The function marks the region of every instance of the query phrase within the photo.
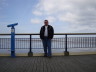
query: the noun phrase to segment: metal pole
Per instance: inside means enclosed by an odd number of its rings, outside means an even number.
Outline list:
[[[67,52],[67,33],[65,36],[65,52]]]
[[[32,52],[31,47],[31,34],[30,37],[30,52]]]
[[[1,37],[0,39],[0,50],[1,48]]]
[[[15,30],[14,25],[11,29],[11,57],[15,57]]]
[[[33,55],[32,49],[31,46],[31,34],[30,37],[30,49],[28,55],[30,57],[34,56]]]
[[[67,34],[65,34],[65,50],[64,54],[65,56],[69,56],[69,52],[67,50]]]

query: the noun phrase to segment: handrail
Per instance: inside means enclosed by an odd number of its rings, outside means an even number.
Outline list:
[[[96,35],[96,33],[54,33],[54,35]],[[14,35],[39,35],[39,33],[17,33]],[[6,33],[2,34],[4,33],[0,34],[1,35],[12,35],[8,33]]]

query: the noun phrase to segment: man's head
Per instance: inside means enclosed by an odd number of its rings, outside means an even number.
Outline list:
[[[48,25],[48,20],[44,20],[45,27],[46,26]]]

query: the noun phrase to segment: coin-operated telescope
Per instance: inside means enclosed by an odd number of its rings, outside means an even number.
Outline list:
[[[15,57],[15,30],[14,26],[18,25],[18,23],[14,23],[14,24],[7,25],[7,27],[11,27],[11,57]]]

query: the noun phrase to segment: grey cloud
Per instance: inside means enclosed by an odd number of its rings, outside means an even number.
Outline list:
[[[96,12],[95,14],[96,10],[96,1],[94,0],[95,1],[91,0],[85,0],[84,2],[84,0],[80,3],[79,1],[78,3],[74,2],[73,4],[73,8],[74,12],[73,10],[74,14],[75,14],[79,17],[74,21],[80,22],[78,23],[80,27],[81,24],[81,26],[85,26],[92,27],[96,26],[95,22],[96,24]],[[75,8],[77,10],[75,13]]]
[[[44,12],[42,13],[46,15],[44,16],[55,16],[55,19],[63,23],[63,22],[67,22],[70,26],[71,32],[73,28],[73,31],[77,30],[75,31],[91,31],[95,29],[96,25],[96,12],[95,14],[96,10],[96,0],[47,0],[49,1],[45,0],[41,0],[37,7],[38,9],[42,9],[39,11]],[[46,5],[41,5],[45,3],[46,3]],[[80,26],[81,28],[81,29],[79,28]],[[49,10],[46,10],[47,9]]]

